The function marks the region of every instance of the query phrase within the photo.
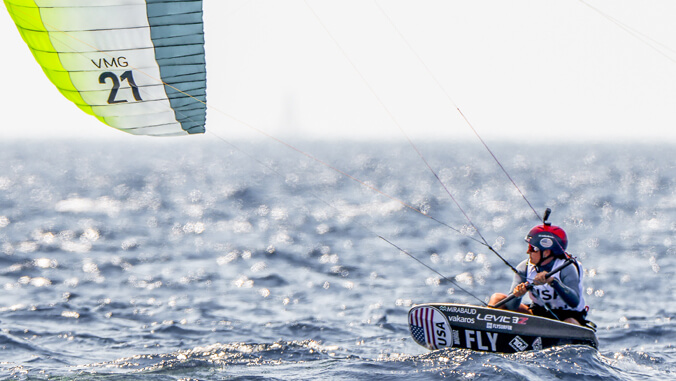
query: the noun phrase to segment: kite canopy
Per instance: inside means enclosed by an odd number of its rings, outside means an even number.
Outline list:
[[[107,125],[132,134],[162,136],[203,133],[206,116],[206,76],[202,11],[202,0],[3,0],[21,35],[47,76],[63,95],[87,113],[95,116]]]

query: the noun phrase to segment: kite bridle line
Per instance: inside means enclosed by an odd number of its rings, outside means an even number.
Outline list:
[[[155,82],[163,85],[204,105],[209,109],[229,118],[236,122],[273,140],[350,179],[390,199],[399,203],[403,206],[436,222],[484,246],[497,255],[511,268],[516,271],[486,240],[472,221],[424,157],[393,116],[369,84],[372,92],[391,117],[394,123],[404,135],[428,168],[443,187],[470,224],[473,230],[481,237],[481,241],[444,222],[429,215],[417,208],[397,198],[392,196],[365,182],[347,173],[288,143],[233,116],[178,88],[130,64],[129,68],[145,76]],[[369,229],[373,234],[415,260],[462,290],[476,298],[476,297],[445,276],[424,263],[417,258],[380,235],[375,233]],[[69,32],[60,30],[40,20],[54,32],[58,32],[72,40],[89,47],[93,50],[112,59],[114,56],[78,38]],[[36,19],[33,15],[18,9],[17,13]],[[51,35],[67,47],[71,45],[57,36]],[[224,142],[228,142],[214,132],[209,132]],[[363,81],[368,84],[364,76],[359,73]],[[143,87],[139,87],[139,91],[143,91]],[[84,53],[77,54],[87,57]]]
[[[467,238],[485,246],[495,253],[495,251],[482,236],[483,242],[442,221],[399,199],[386,193],[379,189],[341,170],[298,148],[219,109],[206,103],[202,100],[177,88],[131,64],[127,68],[134,70],[155,82],[168,87],[204,105],[211,110],[229,118],[238,123],[297,152],[318,163],[396,202],[409,209],[434,221]],[[410,253],[364,225],[358,222],[363,227],[374,235],[437,274],[442,278],[473,297],[481,303],[486,304],[470,292],[459,285],[454,281],[428,265]],[[51,32],[56,32],[69,39],[89,47],[93,51],[111,58],[116,58],[109,53],[98,48],[68,32],[60,30],[42,20],[38,20],[51,28]],[[248,156],[269,170],[283,177],[284,176],[231,143],[213,131],[209,130],[210,134]],[[72,46],[69,41],[56,35],[50,36],[65,46]],[[29,17],[36,21],[34,16],[19,9],[16,13],[20,13],[25,17]],[[312,195],[322,202],[339,211],[336,207],[316,196]],[[433,171],[420,152],[416,150],[431,171]],[[473,229],[478,233],[478,230],[470,220]],[[88,58],[84,53],[77,53]],[[143,91],[143,87],[139,87],[139,91]],[[409,138],[409,142],[415,147]],[[76,53],[75,49],[71,50]]]
[[[441,279],[443,279],[452,284],[462,291],[471,296],[484,306],[487,306],[487,303],[479,298],[474,294],[461,286],[455,281],[430,266],[406,250],[374,231],[366,225],[358,221],[354,221],[367,231],[414,260],[431,271],[439,275]],[[284,175],[269,165],[263,162],[254,156],[239,148],[229,141],[215,134],[214,135],[215,137],[256,162],[273,173],[274,173],[284,180]],[[344,213],[338,207],[324,200],[324,199],[310,190],[309,193],[316,199],[339,213]],[[379,192],[387,197],[391,197],[383,193]],[[437,221],[438,222],[445,225],[443,222]],[[447,225],[448,228],[455,229]]]
[[[303,0],[306,5],[341,53],[350,64],[395,125],[403,135],[450,198],[466,219],[473,229],[480,237],[481,241],[475,240],[487,248],[501,259],[503,263],[509,267],[513,272],[518,273],[515,267],[512,265],[493,248],[488,242],[443,181],[432,167],[418,148],[402,127],[396,118],[360,70],[315,11],[310,5],[307,0]],[[473,126],[457,105],[453,102],[451,98],[417,53],[413,49],[389,18],[375,1],[378,6],[388,19],[392,25],[423,65],[432,76],[437,84],[447,96],[451,103],[460,114],[501,168],[531,208],[539,220],[541,219],[535,210],[497,158],[489,148]]]
[[[177,88],[165,82],[161,78],[157,78],[130,64],[129,68],[135,70],[151,79],[159,84],[162,84],[204,105],[209,109],[214,111],[238,123],[301,154],[325,167],[330,169],[398,203],[407,208],[432,220],[478,243],[483,243],[472,236],[465,235],[460,229],[455,228],[448,224],[397,198],[388,194],[374,186],[369,184],[326,162],[309,153],[302,150],[246,122],[239,119],[228,113],[208,104],[200,99]],[[105,51],[100,50],[96,47],[76,37],[70,33],[56,29],[53,25],[45,24],[54,30],[73,40],[89,47],[95,51],[114,59],[112,55]],[[210,132],[223,141],[226,140],[210,130]],[[26,16],[32,16],[30,13],[20,12]],[[65,45],[69,45],[66,41],[58,40]],[[78,54],[87,57],[82,52]],[[33,16],[32,19],[37,19]]]

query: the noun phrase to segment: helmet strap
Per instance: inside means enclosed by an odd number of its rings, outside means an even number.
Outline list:
[[[553,254],[549,256],[545,258],[544,255],[545,250],[539,250],[541,258],[540,259],[536,265],[537,268],[541,267],[542,262],[543,262],[547,259],[551,257],[552,257]],[[550,254],[551,254],[551,250],[550,249]]]

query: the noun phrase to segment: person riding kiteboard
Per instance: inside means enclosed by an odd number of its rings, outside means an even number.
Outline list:
[[[527,253],[530,257],[516,266],[516,273],[511,287],[513,298],[498,308],[502,308],[559,320],[573,324],[586,325],[586,317],[588,309],[585,303],[582,283],[583,275],[582,266],[577,260],[566,253],[568,239],[564,229],[544,221],[543,224],[533,227],[524,239],[528,244]],[[508,296],[501,293],[495,293],[490,297],[489,306],[495,306]],[[566,264],[566,261],[572,261],[573,266],[567,266],[547,278],[547,273]],[[527,292],[533,304],[527,305],[521,303],[522,298]]]

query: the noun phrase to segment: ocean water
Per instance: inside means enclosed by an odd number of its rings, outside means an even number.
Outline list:
[[[676,160],[672,146],[594,145],[543,147],[495,143],[493,150],[536,210],[554,209],[550,220],[567,230],[570,240],[569,251],[583,262],[589,316],[598,326],[599,350],[574,345],[514,355],[488,354],[455,348],[431,352],[414,343],[407,328],[407,311],[414,303],[435,302],[477,303],[496,291],[508,292],[511,271],[482,244],[453,198],[490,244],[514,265],[526,257],[523,236],[538,219],[482,145],[451,143],[419,144],[419,148],[453,197],[447,193],[408,144],[295,142],[296,146],[351,177],[285,147],[271,143],[240,143],[233,145],[199,138],[80,142],[67,141],[0,143],[0,374],[3,379],[184,380],[257,379],[459,379],[676,380],[676,279]],[[411,255],[443,274],[450,282],[414,260]]]

